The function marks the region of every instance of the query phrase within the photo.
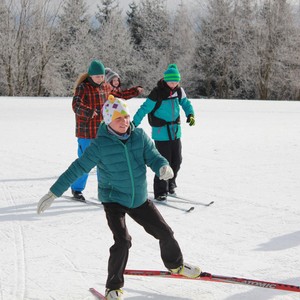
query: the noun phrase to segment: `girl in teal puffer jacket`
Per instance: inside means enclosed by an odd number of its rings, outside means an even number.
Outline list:
[[[161,180],[168,180],[173,176],[173,172],[166,159],[159,154],[151,140],[142,129],[134,127],[131,123],[127,102],[112,98],[104,104],[102,113],[104,121],[100,125],[97,136],[81,157],[74,161],[52,186],[49,191],[38,203],[37,212],[41,213],[51,206],[54,200],[65,192],[73,181],[84,173],[89,172],[96,164],[98,169],[98,191],[99,199],[103,204],[108,224],[113,234],[114,244],[110,249],[110,255],[108,265],[108,274],[106,284],[106,300],[122,300],[124,280],[123,274],[126,266],[131,244],[131,238],[126,227],[125,216],[127,214],[144,228],[146,232],[159,240],[161,255],[164,264],[171,272],[189,277],[195,277],[200,276],[201,272],[200,268],[184,263],[181,250],[175,238],[172,230],[165,221],[153,203],[147,199],[146,165],[154,171]]]

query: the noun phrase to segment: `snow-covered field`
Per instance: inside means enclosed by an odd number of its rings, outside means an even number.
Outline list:
[[[173,229],[182,249],[186,261],[200,265],[203,270],[215,274],[242,277],[300,285],[300,183],[300,102],[200,100],[193,99],[197,123],[195,127],[189,127],[183,118],[183,163],[179,174],[177,193],[196,201],[206,202],[215,201],[211,207],[196,206],[194,212],[188,213],[161,206],[160,210]],[[60,198],[42,215],[36,215],[36,204],[57,178],[76,157],[77,144],[74,134],[74,114],[71,108],[71,98],[15,98],[1,97],[0,136],[1,143],[0,154],[0,300],[82,300],[93,299],[88,290],[92,286],[103,292],[105,287],[108,252],[112,239],[102,207],[89,206]],[[239,300],[300,299],[300,294],[224,283],[140,277],[126,277],[125,288],[125,299],[138,300],[146,299],[173,300],[203,299],[208,300]],[[127,222],[133,241],[127,268],[163,269],[157,241],[147,234],[135,223],[128,218]],[[92,170],[84,196],[96,197],[96,173]],[[145,99],[131,99],[130,103],[132,115]],[[152,190],[152,171],[148,171],[149,190]],[[149,127],[145,118],[141,126],[149,133]]]

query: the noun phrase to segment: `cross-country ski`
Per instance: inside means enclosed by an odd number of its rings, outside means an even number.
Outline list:
[[[208,203],[196,201],[188,198],[179,196],[176,194],[170,194],[170,192],[167,196],[167,201],[171,203],[185,203],[202,206],[211,206],[214,202],[215,201],[206,202]],[[153,199],[153,196],[154,192],[153,191],[149,191],[147,192],[151,195],[148,196],[152,199]]]
[[[94,200],[90,199],[85,199],[84,201],[78,200],[71,196],[68,196],[65,195],[61,196],[61,198],[73,201],[79,203],[90,205],[101,207],[103,207],[103,205],[99,201],[92,199]]]
[[[168,201],[169,200],[162,201],[158,201],[154,199],[151,197],[149,197],[155,204],[164,206],[177,210],[184,212],[191,212],[196,208],[193,206],[188,205],[188,207],[182,205],[180,206]]]
[[[203,206],[211,206],[214,202],[215,201],[206,202],[208,203],[197,201],[195,201],[185,197],[179,196],[176,194],[168,194],[169,199],[174,202],[188,203],[191,204]]]
[[[94,288],[90,288],[89,291],[99,300],[106,300],[106,297]]]
[[[152,270],[131,270],[129,269],[124,272],[125,275],[148,276],[179,279],[196,280],[211,281],[213,282],[228,283],[246,285],[256,287],[281,290],[292,292],[300,292],[300,286],[291,285],[289,284],[281,283],[266,281],[251,279],[235,277],[230,276],[216,275],[204,272],[202,273],[200,277],[194,278],[188,278],[181,275],[176,274],[172,274],[172,273],[168,271]]]

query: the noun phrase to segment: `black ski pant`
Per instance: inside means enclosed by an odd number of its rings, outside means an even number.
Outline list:
[[[172,184],[176,188],[176,178],[182,162],[182,148],[181,139],[175,139],[177,140],[163,141],[155,141],[155,145],[160,154],[165,157],[168,161],[174,173],[174,178],[167,180],[169,181],[161,180],[155,174],[154,181],[154,196],[155,198],[161,195],[169,193],[169,188]]]
[[[159,241],[160,251],[161,257],[166,268],[169,269],[177,268],[183,264],[183,258],[182,253],[177,241],[175,240],[173,232],[151,200],[147,200],[144,204],[137,208],[128,208],[115,203],[103,203],[108,224],[113,234],[114,245],[110,247],[110,255],[108,263],[108,275],[106,284],[106,288],[111,289],[118,289],[124,286],[124,278],[123,274],[126,266],[131,245],[131,237],[128,232],[125,219],[126,213],[128,215],[145,229],[145,231],[151,235]]]

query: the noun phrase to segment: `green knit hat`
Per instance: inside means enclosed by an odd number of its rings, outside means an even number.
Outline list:
[[[180,82],[181,78],[178,68],[176,64],[170,64],[169,63],[168,68],[164,73],[164,81],[167,82]]]
[[[90,65],[88,69],[88,73],[90,76],[97,75],[105,75],[105,70],[104,66],[101,61],[97,60],[93,60]]]

